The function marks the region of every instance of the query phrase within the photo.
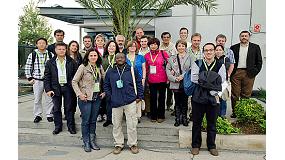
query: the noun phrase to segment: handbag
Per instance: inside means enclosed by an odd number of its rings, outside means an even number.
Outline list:
[[[142,115],[142,110],[145,110],[145,101],[143,100],[139,101],[141,102],[136,103],[136,108],[137,118],[140,118]],[[134,86],[135,93],[137,96],[137,91],[136,82],[135,80],[134,69],[132,65],[131,70],[132,78]]]

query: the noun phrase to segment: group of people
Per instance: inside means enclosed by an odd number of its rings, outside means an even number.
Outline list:
[[[124,146],[124,137],[122,129],[122,120],[125,113],[127,126],[128,144],[132,153],[137,154],[139,150],[137,142],[137,125],[140,121],[141,114],[148,116],[153,123],[162,123],[165,119],[165,109],[170,110],[173,103],[173,93],[174,95],[174,111],[175,119],[174,126],[188,126],[189,120],[193,120],[192,133],[192,154],[198,155],[201,145],[201,128],[202,120],[205,113],[207,121],[207,147],[212,155],[217,156],[218,152],[215,144],[217,115],[225,118],[227,106],[226,101],[231,98],[233,113],[230,117],[235,118],[235,102],[241,98],[250,98],[255,77],[262,68],[262,60],[260,48],[257,44],[249,42],[250,32],[244,30],[240,34],[240,43],[234,45],[229,48],[225,48],[226,36],[220,33],[216,38],[216,44],[207,43],[202,47],[200,46],[202,37],[199,33],[192,34],[190,42],[188,40],[188,28],[180,28],[180,39],[175,43],[171,43],[171,35],[168,31],[161,34],[162,42],[157,38],[152,38],[144,35],[143,28],[138,27],[135,33],[135,38],[125,44],[126,40],[123,35],[117,35],[114,40],[110,40],[106,43],[104,34],[97,34],[92,45],[92,37],[88,35],[83,37],[84,48],[80,50],[78,42],[72,41],[67,45],[63,42],[64,36],[64,31],[59,29],[54,32],[56,42],[48,46],[46,38],[39,38],[36,42],[37,48],[29,55],[26,63],[25,72],[28,81],[33,84],[34,96],[34,124],[42,121],[42,94],[45,98],[47,121],[55,123],[54,135],[62,133],[62,119],[66,119],[68,130],[71,134],[76,134],[74,115],[78,104],[81,114],[81,126],[84,148],[86,152],[100,149],[96,142],[96,122],[106,119],[104,127],[113,124],[113,135],[115,143],[114,154],[119,154]],[[184,76],[190,74],[191,80],[196,86],[192,96],[188,96],[184,90]],[[63,99],[64,113],[66,117],[62,118],[62,97]]]

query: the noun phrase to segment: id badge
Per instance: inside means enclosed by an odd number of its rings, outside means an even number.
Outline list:
[[[121,80],[117,80],[119,81],[116,81],[117,88],[123,88],[123,81]]]
[[[156,74],[156,66],[150,66],[150,74]]]
[[[66,75],[60,75],[59,79],[59,83],[62,84],[63,84],[67,83]]]
[[[96,82],[93,89],[93,92],[100,92],[100,87],[99,82]]]

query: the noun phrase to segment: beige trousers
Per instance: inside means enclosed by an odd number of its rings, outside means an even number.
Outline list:
[[[126,118],[127,130],[127,134],[128,138],[127,145],[130,147],[134,145],[137,146],[137,128],[138,121],[136,111],[136,101],[135,101],[130,104],[116,108],[112,108],[112,113],[113,131],[113,135],[115,142],[114,141],[115,146],[125,147],[124,146],[124,135],[122,129],[122,125],[123,113],[125,113]]]

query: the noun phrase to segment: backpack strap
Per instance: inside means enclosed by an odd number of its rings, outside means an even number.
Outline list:
[[[32,53],[32,62],[31,75],[33,73],[34,69],[34,65],[36,56],[36,52],[34,50]]]

